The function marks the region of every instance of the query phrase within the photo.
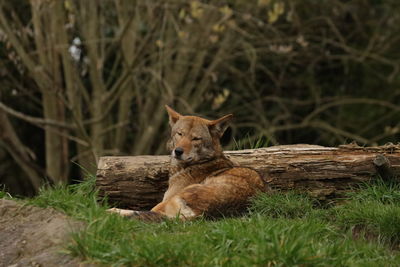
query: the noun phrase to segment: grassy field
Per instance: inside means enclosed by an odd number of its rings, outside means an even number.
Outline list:
[[[303,195],[293,192],[285,193],[263,194],[254,199],[248,215],[238,218],[228,218],[215,221],[199,220],[192,222],[167,221],[156,224],[147,224],[106,213],[106,201],[99,203],[94,186],[94,179],[89,179],[81,184],[41,191],[40,196],[26,201],[30,204],[42,207],[52,207],[87,223],[86,229],[73,234],[73,243],[67,245],[67,252],[91,262],[96,262],[114,266],[126,265],[131,266],[400,266],[399,246],[400,242],[400,186],[381,182],[366,186],[339,205],[323,206]],[[10,197],[3,192],[0,197]]]

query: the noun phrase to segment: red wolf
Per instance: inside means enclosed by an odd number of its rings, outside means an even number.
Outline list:
[[[114,209],[109,210],[125,216],[150,221],[155,221],[165,218],[179,218],[183,220],[190,220],[202,216],[210,217],[229,216],[241,213],[246,209],[250,198],[260,191],[266,191],[266,184],[257,172],[251,169],[237,166],[223,155],[220,139],[228,126],[228,122],[233,118],[232,113],[215,120],[209,120],[195,116],[183,116],[166,105],[169,116],[169,123],[171,127],[171,137],[167,145],[171,153],[171,163],[174,170],[170,173],[169,186],[164,195],[162,202],[158,204],[149,212]]]

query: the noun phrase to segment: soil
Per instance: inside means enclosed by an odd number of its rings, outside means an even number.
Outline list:
[[[27,266],[43,267],[52,266],[90,266],[81,263],[79,259],[73,257],[65,253],[65,247],[70,238],[70,233],[73,229],[77,230],[84,225],[74,220],[63,214],[53,209],[47,208],[45,209],[21,204],[11,200],[0,199],[0,266],[10,266],[8,267]]]

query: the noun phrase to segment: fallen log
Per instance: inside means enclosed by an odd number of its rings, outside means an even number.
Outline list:
[[[390,145],[375,147],[362,147],[352,144],[336,147],[325,147],[313,145],[296,145],[276,146],[266,148],[224,152],[231,160],[243,166],[255,168],[265,179],[273,190],[289,190],[294,189],[307,192],[312,196],[322,200],[343,197],[345,192],[352,190],[361,183],[369,182],[380,174],[384,179],[394,179],[400,175],[400,145]],[[96,183],[101,196],[107,196],[109,201],[121,208],[127,208],[137,210],[148,210],[161,201],[163,194],[166,190],[169,173],[169,156],[141,156],[113,157],[101,157],[98,166]]]

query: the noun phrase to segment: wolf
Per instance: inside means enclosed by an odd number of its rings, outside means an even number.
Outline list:
[[[215,120],[210,120],[196,116],[185,116],[180,114],[166,105],[171,129],[171,136],[167,146],[171,153],[171,169],[167,192],[163,195],[163,200],[149,211],[137,211],[117,209],[110,209],[110,212],[114,212],[127,217],[131,217],[147,221],[157,221],[167,218],[178,218],[182,220],[192,220],[201,216],[212,218],[237,215],[245,211],[250,199],[258,193],[268,190],[266,184],[262,177],[253,169],[242,167],[235,164],[224,155],[220,141],[232,118],[232,113]]]

